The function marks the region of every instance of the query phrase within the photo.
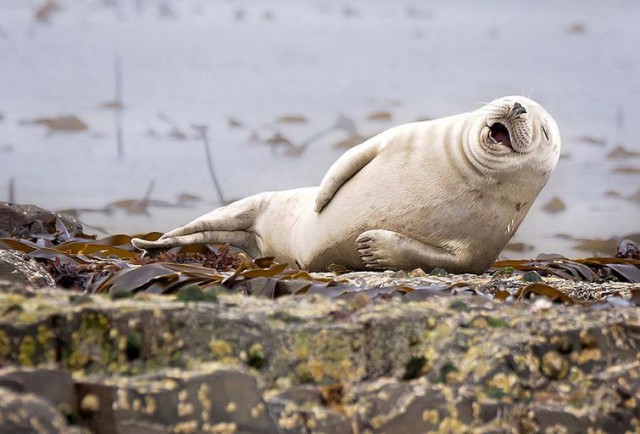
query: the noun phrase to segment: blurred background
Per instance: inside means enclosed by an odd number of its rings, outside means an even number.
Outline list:
[[[74,209],[93,234],[166,231],[226,202],[262,191],[317,185],[330,164],[351,146],[393,125],[473,110],[496,97],[515,94],[529,96],[547,108],[557,120],[563,136],[563,154],[554,174],[503,256],[524,258],[547,252],[577,257],[613,253],[617,237],[640,233],[640,26],[640,3],[634,0],[602,2],[596,0],[515,2],[493,0],[435,2],[407,0],[0,0],[0,200],[34,204],[53,210]]]

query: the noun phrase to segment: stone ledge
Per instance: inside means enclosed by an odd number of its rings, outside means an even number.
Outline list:
[[[216,302],[179,302],[173,297],[144,294],[118,301],[102,295],[79,296],[62,290],[29,288],[7,283],[0,284],[0,365],[13,368],[0,372],[0,384],[16,384],[16,371],[25,372],[22,391],[38,394],[57,407],[72,422],[99,432],[352,432],[403,432],[454,429],[499,432],[530,432],[561,426],[573,432],[576,427],[593,427],[620,432],[638,430],[640,391],[640,310],[632,308],[555,305],[543,299],[532,302],[502,302],[477,296],[435,296],[423,301],[379,300],[357,297],[344,300],[313,296],[286,297],[275,300],[221,294]],[[35,387],[43,375],[58,384],[59,396]],[[203,403],[205,389],[212,391],[209,414]],[[68,395],[70,377],[77,395]],[[214,393],[224,386],[225,394]],[[255,419],[259,407],[265,410]]]

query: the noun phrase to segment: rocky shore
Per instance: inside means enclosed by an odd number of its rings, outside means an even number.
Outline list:
[[[274,299],[223,290],[202,290],[190,285],[171,295],[117,292],[96,294],[58,288],[44,267],[18,250],[0,250],[0,432],[187,433],[306,433],[539,432],[560,433],[640,431],[640,335],[639,284],[608,279],[597,283],[539,275],[533,283],[558,289],[567,299],[532,288],[531,275],[497,272],[480,276],[393,272],[367,273],[325,273],[311,278],[337,281],[340,285]]]

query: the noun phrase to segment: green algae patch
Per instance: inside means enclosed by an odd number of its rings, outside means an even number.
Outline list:
[[[110,320],[105,314],[96,312],[86,311],[80,315],[80,327],[71,333],[71,340],[69,352],[66,358],[66,362],[71,369],[77,370],[81,369],[98,370],[105,370],[108,372],[113,372],[117,370],[118,364],[118,355],[117,345],[115,339],[118,335],[116,330],[112,328]]]
[[[352,330],[339,327],[328,327],[322,329],[304,330],[295,335],[292,358],[297,361],[295,372],[298,381],[305,383],[330,384],[348,381],[354,381],[364,375],[364,366],[359,365],[358,352],[354,352],[354,339],[360,339],[361,330]]]
[[[229,341],[221,339],[212,339],[209,344],[209,348],[214,360],[221,361],[235,361],[233,345]]]
[[[490,327],[498,328],[502,328],[507,327],[509,326],[508,322],[501,318],[489,316],[486,317],[487,322]]]
[[[42,357],[43,361],[48,362],[56,362],[58,357],[58,351],[56,341],[56,335],[54,330],[47,324],[40,324],[37,328],[36,340],[40,347],[42,353]]]
[[[5,329],[0,329],[0,365],[6,363],[14,363],[23,367],[31,367],[46,363],[56,363],[58,356],[55,332],[50,328],[50,324],[44,323],[37,325],[27,325],[25,329],[21,330],[11,325],[4,325]]]
[[[0,361],[2,361],[6,359],[11,354],[12,350],[11,343],[10,339],[8,335],[5,330],[0,330]]]
[[[176,297],[177,301],[187,302],[200,301],[205,301],[205,295],[202,290],[197,285],[191,285],[186,287],[179,290]]]
[[[93,298],[91,296],[82,294],[81,295],[71,294],[73,295],[69,295],[68,299],[70,304],[74,305],[93,304],[94,302]]]
[[[465,310],[465,311],[469,309],[468,305],[463,301],[461,300],[454,300],[448,305],[449,309],[456,310]]]
[[[500,267],[493,273],[492,277],[494,278],[509,277],[513,275],[515,271],[514,267],[508,266],[504,267]]]
[[[21,366],[34,366],[35,362],[34,358],[35,358],[37,347],[35,338],[31,336],[24,337],[19,346],[18,360]]]
[[[131,298],[136,294],[132,292],[125,289],[117,288],[109,292],[110,297],[113,301],[114,300]]]

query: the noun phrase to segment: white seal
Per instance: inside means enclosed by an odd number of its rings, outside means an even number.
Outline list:
[[[186,225],[165,234],[155,242],[133,239],[132,244],[138,249],[164,248],[197,243],[228,243],[243,249],[253,257],[274,256],[276,260],[313,271],[324,270],[333,263],[343,265],[349,269],[432,269],[438,267],[451,272],[483,272],[491,265],[518,227],[555,167],[559,157],[561,140],[558,126],[548,112],[535,102],[525,97],[511,96],[495,100],[475,111],[430,121],[411,123],[392,128],[349,150],[332,165],[318,187],[257,194],[208,213]]]

